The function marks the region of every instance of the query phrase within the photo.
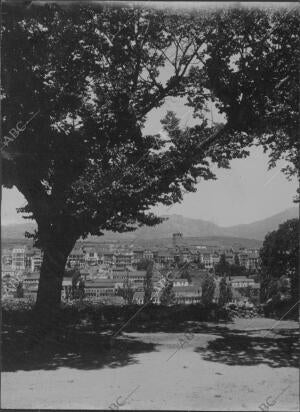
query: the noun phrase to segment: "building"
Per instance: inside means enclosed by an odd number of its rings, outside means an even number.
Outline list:
[[[248,278],[244,276],[236,276],[230,279],[230,280],[228,279],[233,289],[234,288],[246,288],[246,287],[255,285],[255,283],[254,279]]]
[[[212,269],[214,266],[212,255],[211,253],[201,253],[201,263],[203,263],[205,269]]]
[[[246,264],[246,268],[250,270],[256,270],[259,266],[259,256],[257,254],[251,253],[253,254],[249,254],[248,257]]]
[[[134,294],[133,298],[133,302],[134,304],[143,305],[144,303],[144,291],[136,291]]]
[[[29,273],[25,275],[24,280],[24,289],[28,289],[31,287],[38,287],[40,277],[40,273],[38,272],[32,272],[34,273]]]
[[[83,253],[84,251],[84,258],[85,262],[89,265],[97,265],[99,261],[99,257],[97,252],[92,248],[84,248]]]
[[[137,263],[143,259],[144,253],[144,249],[135,249],[133,252],[133,263]]]
[[[219,263],[220,259],[220,258],[219,254],[215,253],[211,256],[212,265],[215,266]]]
[[[85,265],[85,257],[83,251],[80,249],[73,249],[69,256],[68,255],[67,264],[68,265],[73,268],[76,267],[83,268]]]
[[[6,250],[4,250],[2,254],[2,264],[6,266],[10,266],[11,268],[12,264],[12,253],[10,251]]]
[[[103,255],[103,263],[108,265],[112,265],[115,264],[115,253],[113,252],[105,252]]]
[[[158,252],[155,259],[156,262],[162,265],[167,265],[173,262],[174,260],[174,256],[168,251],[158,251]]]
[[[232,254],[225,254],[226,261],[231,265],[234,264],[234,255]]]
[[[178,232],[179,233],[174,233],[172,236],[172,241],[173,249],[177,249],[175,248],[182,246],[183,242],[183,237],[182,233]]]
[[[2,278],[9,277],[13,277],[15,274],[15,270],[12,269],[11,265],[8,265],[2,264],[1,270],[1,274]]]
[[[85,298],[90,299],[94,301],[100,301],[108,297],[112,297],[115,296],[115,282],[110,279],[100,279],[96,281],[87,281],[85,284]]]
[[[150,250],[145,250],[143,254],[143,258],[147,260],[153,260],[154,256],[153,252]]]
[[[122,265],[127,266],[125,265],[130,265],[133,263],[134,257],[132,253],[116,253],[114,259],[115,264],[118,265]]]
[[[25,270],[26,266],[26,248],[24,247],[20,247],[18,248],[13,248],[12,253],[12,269],[19,270]]]
[[[36,301],[37,298],[38,286],[30,286],[26,288],[24,288],[24,293],[23,295],[25,299]]]
[[[233,293],[233,302],[235,303],[242,302],[251,301],[256,304],[258,304],[260,300],[260,284],[254,281],[254,279],[244,277],[240,276],[241,277],[234,277],[229,281],[231,285]]]
[[[137,287],[139,286],[143,286],[146,275],[146,270],[134,270],[132,271],[128,271],[128,279],[133,285]]]
[[[61,295],[62,299],[69,299],[67,298],[71,297],[72,289],[72,278],[70,278],[64,277],[62,283],[62,291]]]
[[[184,287],[189,286],[189,283],[187,279],[179,278],[181,279],[176,279],[172,282],[174,287]]]
[[[188,247],[184,246],[180,247],[179,248],[179,253],[180,261],[184,263],[188,263],[193,261],[192,256]]]
[[[175,300],[176,304],[192,304],[199,303],[201,300],[202,291],[201,287],[197,287],[193,285],[188,285],[190,286],[174,286],[173,289],[175,296]]]
[[[31,255],[30,262],[30,268],[31,272],[36,272],[40,270],[41,269],[42,261],[42,256],[41,252],[39,253],[37,253],[32,256]]]
[[[238,256],[240,265],[244,267],[248,266],[247,265],[248,258],[248,254],[244,253],[239,253]]]

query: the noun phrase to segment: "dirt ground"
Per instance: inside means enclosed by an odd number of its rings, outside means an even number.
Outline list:
[[[217,410],[244,410],[299,411],[299,358],[298,323],[291,321],[283,321],[277,322],[271,319],[239,319],[232,323],[222,324],[201,323],[188,329],[186,333],[124,333],[115,339],[115,347],[103,352],[101,346],[97,348],[87,357],[83,358],[80,352],[57,354],[53,353],[51,363],[46,365],[38,359],[35,364],[31,363],[26,366],[11,367],[2,373],[1,408],[100,409],[130,409]]]

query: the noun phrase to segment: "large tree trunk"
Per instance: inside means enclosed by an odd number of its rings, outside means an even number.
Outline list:
[[[62,284],[65,267],[68,256],[75,244],[75,240],[68,242],[67,245],[60,242],[54,241],[48,246],[44,248],[43,260],[40,273],[40,278],[37,296],[37,299],[34,311],[32,330],[32,343],[37,344],[41,343],[47,336],[56,336],[59,331],[59,326],[61,322],[60,311]]]

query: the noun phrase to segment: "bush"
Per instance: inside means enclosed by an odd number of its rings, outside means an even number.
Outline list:
[[[151,304],[147,305],[141,311],[141,306],[135,304],[122,306],[108,305],[86,301],[82,302],[75,301],[71,302],[63,302],[60,311],[57,316],[55,325],[56,329],[64,331],[87,325],[96,331],[112,326],[116,327],[132,319],[125,329],[130,330],[141,326],[151,328],[152,325],[170,325],[175,326],[181,322],[190,321],[209,321],[230,320],[230,311],[220,307],[215,303],[205,306],[201,303],[190,305],[179,305],[167,306]],[[2,303],[3,323],[8,323],[14,326],[25,326],[29,324],[33,314],[34,303],[17,299],[8,301]]]

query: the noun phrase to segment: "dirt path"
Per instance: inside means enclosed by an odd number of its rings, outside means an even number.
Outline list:
[[[277,326],[273,320],[265,319],[256,319],[255,321],[243,320],[219,328],[214,325],[205,324],[205,332],[186,335],[173,333],[128,333],[123,335],[132,340],[154,344],[154,351],[134,354],[133,361],[122,365],[104,366],[100,368],[82,367],[78,368],[62,367],[52,370],[37,370],[6,372],[2,374],[2,408],[98,409],[142,409],[237,410],[263,410],[262,404],[269,402],[271,410],[299,410],[299,375],[297,367],[295,346],[285,340],[298,326],[296,322],[281,321]]]

